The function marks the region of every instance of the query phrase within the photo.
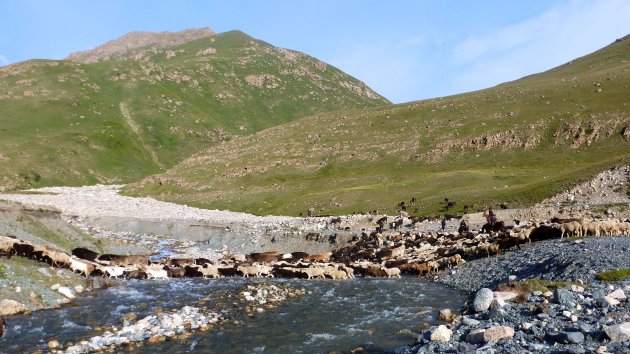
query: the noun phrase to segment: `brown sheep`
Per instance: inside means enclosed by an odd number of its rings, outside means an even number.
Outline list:
[[[327,253],[318,254],[314,254],[307,257],[307,261],[308,260],[312,262],[320,261],[323,262],[329,262],[332,254],[331,252],[325,252]]]

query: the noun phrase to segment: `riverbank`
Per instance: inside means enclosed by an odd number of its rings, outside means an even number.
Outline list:
[[[452,271],[444,271],[437,275],[435,281],[475,295],[466,304],[464,312],[453,311],[454,315],[445,319],[444,325],[428,328],[419,335],[415,345],[400,350],[405,353],[431,353],[456,351],[460,353],[487,352],[510,353],[630,353],[630,278],[604,281],[600,277],[604,272],[617,269],[630,269],[630,239],[622,237],[604,237],[573,240],[552,240],[523,246],[523,250],[510,252],[494,257],[471,261]]]
[[[441,232],[440,220],[411,219],[403,215],[385,218],[382,228],[377,223],[383,216],[361,215],[321,218],[262,217],[238,213],[200,210],[152,200],[140,200],[117,195],[118,186],[90,186],[92,187],[47,189],[0,197],[14,199],[27,204],[4,203],[0,214],[5,232],[26,240],[42,242],[67,250],[83,245],[100,253],[135,254],[151,254],[159,258],[178,257],[217,259],[236,254],[269,251],[285,252],[304,251],[313,254],[332,250],[335,257],[348,257],[346,261],[359,263],[366,259],[379,264],[391,252],[402,250],[406,257],[387,260],[386,267],[401,267],[402,271],[427,272],[423,267],[410,267],[411,262],[428,264],[437,260],[437,268],[448,269],[428,277],[465,292],[474,292],[483,287],[493,288],[513,275],[519,279],[538,278],[549,280],[579,280],[592,287],[604,289],[610,284],[600,284],[594,279],[598,272],[616,267],[630,267],[625,256],[630,248],[627,237],[589,238],[572,241],[554,239],[530,244],[521,244],[522,250],[503,251],[497,256],[485,258],[491,243],[501,244],[495,237],[474,233],[463,238],[454,234],[459,220],[447,221],[445,232]],[[517,221],[543,221],[552,218],[586,218],[596,222],[614,217],[618,220],[627,210],[620,206],[600,208],[578,204],[573,209],[566,205],[548,206],[518,210],[498,210],[497,215],[511,228]],[[70,280],[58,284],[32,285],[33,289],[40,287],[40,293],[50,293],[60,299],[29,304],[29,310],[56,306],[69,300],[58,294],[59,287],[73,289],[80,284],[85,289],[94,287],[81,284],[82,278],[74,274],[68,274]],[[0,280],[1,290],[14,297],[21,297],[25,288],[18,284],[14,272]],[[55,275],[70,273],[66,270],[57,270],[34,264],[31,272],[47,273]],[[476,232],[484,221],[480,213],[464,216]],[[486,329],[500,323],[484,315],[473,315]],[[456,344],[469,342],[460,338],[432,347],[446,350]],[[372,276],[386,276],[382,268],[378,267],[365,273]],[[467,333],[469,325],[460,329],[456,322],[450,325],[456,333]],[[436,344],[425,338],[418,343],[416,349]],[[536,338],[533,343],[549,346],[549,340]],[[539,297],[531,301],[550,302],[549,297]],[[459,253],[467,262],[449,257]],[[519,328],[518,318],[514,316],[513,324],[512,328]],[[524,309],[511,306],[521,313]],[[330,236],[335,236],[335,242],[330,242]],[[347,253],[341,249],[351,246]]]
[[[438,282],[467,293],[474,293],[482,288],[495,288],[498,284],[507,282],[510,275],[515,276],[519,279],[528,279],[537,278],[552,281],[577,281],[590,282],[594,280],[599,273],[613,269],[630,269],[630,237],[588,237],[576,239],[557,239],[521,245],[522,250],[507,252],[492,257],[476,259],[458,267],[456,271],[443,271],[436,275]]]
[[[593,281],[586,283],[567,284],[541,283],[540,290],[522,287],[532,282],[519,282],[515,281],[501,289],[511,289],[520,293],[516,298],[508,300],[500,300],[511,293],[495,293],[484,287],[471,302],[468,311],[462,316],[457,316],[445,325],[435,326],[420,334],[415,345],[400,351],[407,353],[435,353],[456,351],[460,353],[529,353],[627,353],[630,349],[630,322],[628,316],[630,305],[627,299],[630,288],[630,281],[612,282]]]

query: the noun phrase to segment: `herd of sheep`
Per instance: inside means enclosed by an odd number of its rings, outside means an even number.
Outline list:
[[[68,268],[87,277],[97,275],[114,278],[143,279],[163,279],[187,277],[217,278],[227,276],[260,277],[280,277],[345,279],[360,275],[366,277],[400,277],[400,273],[424,275],[443,269],[461,265],[468,260],[499,254],[503,250],[518,248],[524,243],[568,236],[630,236],[630,220],[586,221],[582,219],[553,219],[549,222],[527,225],[517,222],[515,226],[507,227],[502,223],[495,227],[481,229],[495,231],[464,231],[456,233],[432,232],[419,232],[417,224],[401,222],[405,217],[399,217],[387,225],[381,222],[369,233],[365,231],[354,236],[348,244],[331,252],[310,255],[303,252],[280,254],[273,252],[252,253],[248,255],[233,255],[220,260],[210,260],[202,258],[175,258],[152,262],[147,255],[132,255],[99,254],[86,248],[76,248],[69,254],[59,249],[44,245],[35,244],[9,236],[0,236],[0,255],[26,257],[58,267]]]

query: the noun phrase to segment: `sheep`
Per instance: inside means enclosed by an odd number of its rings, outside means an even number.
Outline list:
[[[250,275],[258,278],[259,277],[261,276],[261,270],[262,270],[260,266],[256,264],[249,265],[251,266],[239,265],[236,269],[243,274],[243,277],[249,277]]]
[[[489,258],[491,254],[492,253],[496,253],[494,254],[498,255],[500,251],[500,247],[498,244],[492,243],[494,244],[487,244],[484,246],[487,253],[487,257]]]
[[[332,254],[331,252],[325,252],[327,253],[309,255],[306,259],[313,262],[316,261],[328,262],[329,261]]]
[[[400,269],[396,267],[390,268],[382,267],[382,268],[385,272],[386,273],[388,278],[395,277],[401,278],[399,277],[401,277],[400,273],[401,273]]]
[[[165,269],[164,270],[162,265],[148,265],[150,266],[143,265],[142,269],[144,270],[147,276],[147,279],[164,279],[168,280],[168,274],[166,270]]]
[[[45,253],[50,258],[52,267],[69,267],[70,265],[71,260],[71,256],[65,252],[53,250],[50,250]]]
[[[173,258],[168,261],[167,264],[171,266],[178,267],[183,267],[187,265],[194,265],[195,263],[195,259],[189,258]]]
[[[202,273],[203,277],[221,278],[222,277],[220,273],[219,272],[219,267],[215,265],[207,264],[206,263],[205,267],[197,267],[198,270]]]
[[[144,271],[140,269],[135,269],[137,270],[129,270],[125,272],[125,277],[129,279],[147,279],[147,273]]]
[[[181,278],[185,276],[186,274],[186,269],[183,267],[168,267],[168,269],[166,269],[167,273],[167,275],[171,278]]]
[[[337,269],[335,269],[331,271],[327,274],[334,280],[343,280],[348,278],[348,274],[345,271]]]
[[[115,266],[111,265],[113,266],[102,266],[102,268],[103,276],[107,276],[110,278],[115,278],[123,276],[123,275],[125,271],[125,267],[119,266]]]
[[[514,247],[517,247],[520,251],[520,245],[521,239],[520,241],[519,237],[507,236],[508,237],[498,239],[497,243],[500,250],[501,249],[506,250],[506,251]]]
[[[0,236],[0,252],[4,253],[5,254],[9,257],[14,253],[13,246],[17,240],[14,238],[4,236]]]
[[[568,236],[577,236],[579,237],[583,235],[582,225],[581,222],[575,221],[571,221],[567,222],[558,224],[553,224],[553,226],[561,231],[561,239],[563,238],[565,234]]]
[[[127,255],[125,256],[119,256],[111,259],[110,261],[110,265],[114,265],[123,266],[137,264],[137,265],[146,264],[150,264],[148,256],[140,255]]]
[[[260,270],[260,274],[261,276],[266,275],[264,276],[269,277],[273,278],[275,276],[272,274],[273,268],[270,266],[265,265],[261,265],[259,266]]]
[[[87,260],[91,261],[95,261],[99,254],[86,248],[76,248],[72,250],[72,255],[78,258]]]
[[[13,246],[14,253],[19,256],[30,258],[32,257],[34,250],[34,246],[24,241],[20,241],[19,243],[17,242],[14,243]]]
[[[70,263],[69,264],[70,268],[73,272],[77,272],[82,273],[84,274],[86,278],[95,270],[95,265],[88,262],[84,260],[79,259],[74,256],[73,255],[70,259]]]
[[[449,269],[451,266],[459,266],[464,264],[465,262],[464,258],[463,260],[460,254],[456,254],[448,258],[448,265]]]
[[[339,264],[338,269],[345,272],[347,276],[347,278],[355,278],[354,274],[354,270],[353,268],[342,265],[340,265]]]
[[[591,222],[583,224],[583,234],[585,235],[589,235],[597,237],[601,236],[601,230],[600,223],[598,222]]]
[[[312,267],[308,268],[301,268],[300,271],[305,274],[307,275],[307,279],[318,278],[325,278],[325,269],[322,267]]]

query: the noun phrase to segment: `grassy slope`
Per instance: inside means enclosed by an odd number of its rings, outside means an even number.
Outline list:
[[[216,146],[183,162],[161,176],[169,181],[167,185],[157,185],[150,178],[134,185],[127,192],[136,195],[151,195],[161,199],[205,207],[247,211],[260,214],[300,214],[312,207],[316,213],[329,214],[387,209],[391,212],[398,202],[416,197],[419,201],[411,210],[420,213],[433,213],[444,209],[444,197],[456,202],[451,212],[461,212],[466,204],[474,209],[505,202],[513,206],[530,204],[552,195],[611,166],[630,162],[630,143],[620,134],[630,123],[630,108],[627,104],[630,90],[630,39],[625,39],[594,53],[546,72],[484,90],[453,96],[365,110],[343,111],[318,115],[266,130],[255,135]]]
[[[222,141],[245,135],[310,114],[346,108],[378,106],[388,102],[360,82],[336,69],[304,54],[277,48],[236,31],[201,39],[159,51],[141,60],[110,61],[88,64],[65,61],[35,60],[0,68],[0,188],[21,188],[32,186],[130,182],[172,166],[192,154]],[[246,77],[266,75],[259,86],[248,83]],[[197,55],[199,51],[210,47],[215,48],[217,53]],[[177,56],[166,60],[165,50],[173,50]]]

